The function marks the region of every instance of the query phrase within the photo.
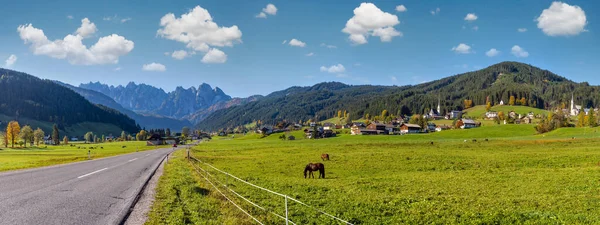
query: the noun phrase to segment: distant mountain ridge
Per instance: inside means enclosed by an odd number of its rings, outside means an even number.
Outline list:
[[[241,105],[217,111],[207,117],[198,124],[199,129],[212,130],[227,128],[232,128],[260,120],[266,123],[274,123],[281,120],[294,121],[313,119],[322,120],[336,116],[338,110],[346,110],[352,119],[362,118],[365,114],[378,115],[384,110],[396,115],[408,115],[428,113],[429,109],[436,108],[439,100],[442,114],[454,110],[464,110],[463,100],[469,99],[476,105],[484,105],[488,96],[492,104],[497,104],[501,101],[508,105],[510,95],[518,99],[524,98],[528,106],[544,109],[560,107],[571,99],[571,94],[575,95],[575,101],[585,107],[600,107],[600,86],[590,86],[587,82],[577,83],[546,70],[530,65],[518,62],[501,62],[480,70],[464,73],[417,85],[397,86],[348,85],[336,82],[321,83],[310,87],[293,87],[272,93],[256,101]]]
[[[231,100],[230,96],[225,94],[221,89],[217,87],[213,89],[210,85],[203,83],[198,88],[192,87],[186,89],[182,87],[177,87],[174,91],[167,93],[162,89],[149,85],[131,82],[124,86],[111,86],[97,82],[78,85],[81,88],[97,91],[112,98],[123,107],[138,113],[164,116],[179,119],[181,119],[200,110],[206,109],[219,102],[225,102]]]

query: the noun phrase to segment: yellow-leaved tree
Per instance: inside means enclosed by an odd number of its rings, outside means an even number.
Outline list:
[[[14,148],[14,145],[17,140],[18,140],[20,131],[20,126],[18,122],[16,121],[10,121],[7,126],[6,133],[7,138],[9,143],[11,144],[11,148]]]

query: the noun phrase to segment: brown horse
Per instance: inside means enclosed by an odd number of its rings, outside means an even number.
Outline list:
[[[324,164],[320,163],[309,163],[305,168],[304,173],[304,177],[307,178],[307,172],[309,172],[308,174],[308,178],[310,178],[312,176],[313,179],[314,177],[313,171],[319,171],[319,178],[325,178],[325,171]]]
[[[327,153],[323,154],[322,153],[321,157],[323,161],[326,160],[331,160],[329,158],[329,154],[325,154]]]

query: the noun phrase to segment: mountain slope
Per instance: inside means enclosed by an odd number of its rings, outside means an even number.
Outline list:
[[[219,102],[224,102],[228,101],[232,98],[227,95],[218,87],[213,89],[210,85],[203,83],[198,88],[192,87],[186,89],[178,86],[174,91],[168,93],[161,89],[145,84],[136,84],[131,82],[125,86],[110,86],[97,82],[93,83],[91,82],[87,84],[81,84],[79,87],[84,89],[93,90],[104,94],[110,97],[125,108],[138,113],[159,115],[165,117],[169,117],[181,119],[200,110],[206,109]]]
[[[10,117],[19,118],[27,118],[40,121],[44,121],[58,124],[60,128],[87,122],[112,124],[129,133],[134,133],[140,130],[134,120],[123,114],[113,109],[100,105],[94,105],[81,96],[70,89],[57,84],[49,80],[43,80],[28,74],[6,69],[0,69],[0,113]]]
[[[186,120],[180,120],[154,115],[144,115],[136,113],[131,110],[125,108],[111,98],[99,92],[82,88],[77,87],[57,81],[55,82],[72,90],[76,92],[85,98],[89,101],[95,104],[103,105],[114,109],[128,116],[133,119],[142,127],[147,129],[158,128],[169,128],[174,131],[179,131],[182,127],[187,126],[191,126],[190,122]]]
[[[410,115],[428,112],[430,108],[436,108],[439,99],[442,113],[452,110],[463,110],[463,100],[471,99],[475,105],[485,104],[488,95],[491,102],[495,104],[501,101],[508,103],[510,96],[514,96],[518,99],[525,98],[528,106],[539,108],[552,108],[557,107],[570,100],[572,92],[575,97],[575,101],[585,107],[596,106],[600,105],[600,88],[586,83],[576,83],[553,73],[533,66],[517,62],[502,62],[481,70],[456,75],[423,84],[399,87],[389,86],[370,86],[366,85],[352,86],[339,83],[323,83],[310,87],[294,87],[281,91],[275,92],[258,101],[217,111],[198,124],[198,128],[210,130],[239,126],[257,120],[261,120],[270,123],[285,119],[289,121],[307,120],[316,117],[320,120],[332,117],[340,110],[347,110],[353,119],[361,118],[366,114],[379,115],[384,109],[395,115]]]

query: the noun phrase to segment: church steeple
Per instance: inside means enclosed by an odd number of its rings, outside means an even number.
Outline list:
[[[437,113],[439,115],[443,114],[441,113],[440,100],[439,95],[438,98]]]

